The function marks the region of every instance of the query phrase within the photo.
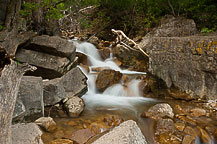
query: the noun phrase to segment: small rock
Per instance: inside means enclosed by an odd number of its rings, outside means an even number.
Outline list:
[[[195,139],[198,135],[199,135],[197,129],[195,129],[189,126],[187,126],[186,128],[185,126],[184,133],[189,135],[194,136]]]
[[[106,69],[102,71],[98,74],[96,81],[96,86],[99,91],[102,92],[107,88],[112,85],[117,83],[121,80],[122,76],[122,74],[118,71],[113,70],[109,69]]]
[[[36,124],[43,128],[45,129],[43,130],[46,130],[48,132],[54,132],[56,129],[57,128],[56,123],[53,119],[54,118],[48,117],[42,117],[38,119],[35,121]]]
[[[193,108],[195,109],[191,109],[191,116],[196,117],[205,116],[206,115],[206,111],[204,109],[198,108]]]
[[[43,144],[41,137],[42,133],[38,126],[34,123],[29,123],[27,124],[20,124],[12,125],[11,129],[12,133],[12,144]]]
[[[157,104],[153,106],[150,108],[149,108],[148,112],[145,112],[145,116],[151,118],[155,119],[158,120],[156,119],[167,118],[173,118],[174,116],[173,110],[169,104],[164,103],[162,104]]]
[[[208,133],[203,129],[201,127],[197,126],[197,130],[198,128],[200,132],[200,137],[202,138],[203,142],[207,144],[211,143],[212,140]]]
[[[72,117],[78,117],[80,114],[84,109],[85,104],[84,103],[83,99],[80,98],[76,96],[75,96],[71,98],[69,98],[64,104],[65,109],[66,107],[66,111],[67,111],[69,116]]]
[[[104,58],[104,60],[110,57],[110,52],[112,51],[108,48],[104,48],[106,49],[101,49],[100,48],[99,53],[103,60]]]
[[[193,126],[196,126],[196,121],[190,117],[188,116],[177,115],[177,119],[178,118],[183,121],[188,123],[189,124]]]
[[[193,144],[195,140],[195,137],[194,137],[190,135],[185,135],[183,140],[182,143],[183,144]]]
[[[96,134],[99,134],[104,132],[110,129],[110,126],[109,126],[102,122],[94,122],[92,123],[87,127]]]
[[[175,123],[175,126],[177,130],[182,131],[183,131],[185,127],[185,123],[180,122],[176,122],[178,123]]]
[[[54,140],[48,144],[73,144],[73,141],[66,139],[57,139],[55,140]]]
[[[174,133],[175,129],[174,123],[173,120],[169,119],[161,119],[163,120],[159,120],[157,123],[156,131],[155,134],[158,135],[165,133]]]
[[[88,41],[89,42],[96,46],[97,47],[98,47],[99,41],[98,37],[94,36],[91,36]]]
[[[89,129],[82,129],[80,130],[79,130],[73,133],[70,139],[73,139],[71,140],[75,141],[80,144],[84,144],[92,137],[96,135]]]

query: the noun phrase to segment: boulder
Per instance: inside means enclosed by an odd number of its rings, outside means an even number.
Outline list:
[[[65,101],[67,102],[64,102],[64,106],[67,112],[70,117],[78,117],[80,114],[84,109],[85,104],[84,103],[83,99],[80,98],[76,96],[72,97],[68,99],[64,100]]]
[[[67,66],[70,65],[70,61],[66,58],[64,58],[43,53],[40,52],[23,49],[19,49],[16,54],[16,59],[21,62],[25,62],[35,66],[37,67],[37,70],[31,73],[26,73],[30,75],[41,76],[44,78],[52,79],[55,78],[60,77],[64,74],[65,74],[67,70]]]
[[[98,51],[102,59],[104,59],[104,60],[110,57],[110,52],[111,52],[110,48],[106,48],[102,49],[99,49]]]
[[[216,51],[217,47],[217,36],[193,36],[189,37],[151,37],[145,47],[143,47],[149,54],[149,72],[163,80],[166,84],[168,88],[171,88],[171,96],[178,99],[183,99],[187,100],[194,99],[204,99],[213,100],[217,98],[217,79],[217,55]],[[179,94],[173,93],[173,91],[177,91],[178,90]]]
[[[171,133],[170,134],[175,132],[175,127],[174,123],[172,119],[162,119],[158,121],[157,122],[157,123],[155,135],[167,134]]]
[[[88,43],[89,42],[96,46],[97,48],[99,44],[99,40],[98,37],[94,36],[92,36],[88,39]]]
[[[48,117],[40,117],[39,119],[35,120],[35,122],[38,126],[42,127],[45,131],[49,132],[53,132],[57,129],[56,122],[52,119],[54,118]]]
[[[16,103],[13,115],[13,118],[16,120],[21,119],[25,116],[28,116],[33,114],[37,114],[42,115],[44,107],[43,98],[43,90],[42,79],[41,77],[25,76],[24,76],[21,81]]]
[[[94,142],[91,144],[147,144],[147,142],[144,136],[141,131],[137,125],[135,121],[131,120],[130,120],[123,122],[123,123],[116,127],[112,130],[98,139]]]
[[[60,82],[60,78],[55,78],[57,79],[48,80],[44,80],[43,83],[43,91],[44,97],[43,95],[44,101],[44,105],[46,106],[53,105],[59,102],[63,99],[66,98],[67,95],[65,91],[64,87]]]
[[[144,54],[139,51],[135,50],[128,50],[121,45],[120,44],[116,45],[116,46],[112,48],[112,52],[113,56],[117,57],[117,58],[121,63],[121,67],[128,68],[131,70],[143,72],[146,72],[148,68],[148,59]]]
[[[163,103],[161,104],[157,104],[148,109],[148,111],[143,114],[143,116],[158,120],[164,118],[169,118],[173,119],[174,115],[173,110],[169,104]]]
[[[113,70],[109,69],[104,69],[106,70],[102,70],[98,75],[96,81],[96,86],[99,91],[102,92],[107,88],[112,85],[115,84],[117,84],[121,79],[123,74],[118,71]]]
[[[75,68],[74,68],[68,72],[63,76],[62,76],[60,81],[59,84],[63,86],[66,93],[67,93],[68,97],[77,96],[81,97],[82,96],[86,93],[88,89],[87,88],[87,78],[84,73],[80,70],[81,69],[77,67]]]
[[[38,36],[34,37],[26,47],[23,48],[27,49],[37,51],[60,57],[66,57],[71,61],[73,61],[75,57],[76,52],[76,48],[74,44],[71,42],[69,42],[65,39],[63,39],[57,36],[53,36],[43,35],[42,36]]]
[[[11,129],[12,133],[12,144],[43,144],[43,142],[41,138],[42,134],[41,130],[39,128],[36,124],[32,123],[27,123],[29,124],[20,124],[12,125]]]

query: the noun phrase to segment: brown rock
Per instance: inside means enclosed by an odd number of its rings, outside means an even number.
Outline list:
[[[99,134],[104,132],[110,129],[110,126],[109,126],[102,122],[98,123],[100,122],[94,122],[92,123],[87,127],[96,134]]]
[[[196,117],[205,116],[206,115],[206,111],[204,109],[198,108],[193,108],[195,109],[191,109],[191,116]]]
[[[118,71],[107,69],[102,71],[98,74],[96,81],[96,86],[98,90],[102,92],[107,88],[112,85],[117,83],[121,80],[122,76],[122,74]]]
[[[48,144],[73,144],[73,141],[66,139],[57,139],[55,140],[54,140]]]
[[[180,131],[183,131],[185,127],[185,123],[181,122],[176,122],[175,125],[176,129]]]
[[[182,143],[183,144],[193,144],[195,140],[195,137],[194,137],[190,135],[185,135],[183,140]]]
[[[104,48],[106,49],[101,49],[100,48],[99,53],[103,60],[104,58],[104,60],[110,57],[110,52],[112,51],[108,48]]]
[[[195,129],[189,126],[187,126],[186,128],[185,126],[184,133],[192,136],[195,138],[199,135],[197,131],[197,129]]]
[[[56,129],[57,128],[56,123],[53,119],[54,118],[48,117],[42,117],[38,119],[34,122],[48,132],[54,132]]]
[[[207,143],[211,143],[212,140],[208,133],[203,129],[201,127],[197,126],[197,130],[198,128],[200,132],[200,137],[202,138],[203,142],[209,144]]]
[[[174,133],[175,132],[175,128],[173,120],[169,119],[162,119],[158,121],[157,120],[157,125],[155,134],[158,135],[165,133],[168,133],[166,134],[170,133]]]
[[[96,135],[89,129],[82,129],[80,130],[79,130],[73,133],[71,137],[72,140],[78,142],[76,143],[83,144],[85,143],[92,137]]]
[[[189,116],[185,116],[179,115],[176,117],[183,121],[188,123],[189,124],[194,125],[192,126],[196,126],[196,121],[190,117]]]
[[[217,141],[217,127],[214,131],[213,135],[216,141]]]

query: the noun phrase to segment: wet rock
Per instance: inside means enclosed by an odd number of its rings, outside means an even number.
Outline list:
[[[70,61],[66,58],[55,56],[48,54],[35,51],[27,50],[23,49],[19,49],[16,54],[16,59],[17,59],[21,62],[26,62],[37,67],[37,69],[36,71],[27,73],[28,75],[41,76],[46,79],[51,79],[60,77],[67,72],[67,67],[70,63]]]
[[[106,134],[101,137],[94,142],[92,143],[95,144],[109,144],[113,143],[118,144],[147,144],[146,140],[141,131],[135,122],[131,120],[127,120],[129,121],[124,122],[118,126],[113,129],[113,130]]]
[[[99,43],[99,41],[98,37],[94,36],[91,36],[88,40],[89,43],[91,43],[97,47],[98,47]]]
[[[59,84],[60,78],[55,78],[57,79],[48,80],[44,80],[43,83],[43,92],[44,96],[43,97],[45,106],[53,105],[59,102],[63,99],[66,98],[66,95],[63,85]]]
[[[203,142],[209,144],[207,143],[211,143],[212,140],[208,133],[203,129],[201,127],[197,126],[197,130],[198,128],[200,132],[200,137],[202,138]]]
[[[148,111],[143,114],[143,116],[155,119],[157,120],[163,118],[173,118],[174,116],[173,110],[169,104],[163,103],[161,104],[157,104],[151,107],[151,109],[150,107]]]
[[[185,123],[180,122],[176,122],[175,124],[175,128],[180,131],[183,131],[185,127]]]
[[[199,135],[198,130],[189,126],[187,126],[186,128],[185,126],[184,133],[189,135],[194,136],[195,140],[198,135]]]
[[[11,129],[12,133],[12,144],[43,144],[41,137],[42,133],[38,126],[36,124],[32,123],[27,123],[29,124],[20,124],[12,125]]]
[[[72,97],[66,100],[66,102],[64,102],[64,106],[67,112],[70,117],[78,117],[80,114],[84,109],[84,104],[85,106],[83,99],[80,98],[76,96]]]
[[[193,126],[196,126],[196,120],[192,119],[190,116],[186,116],[178,115],[177,118]]]
[[[107,88],[112,85],[117,83],[121,80],[122,76],[122,74],[118,71],[107,69],[102,71],[98,74],[96,81],[96,86],[98,90],[102,92]]]
[[[14,111],[13,115],[13,119],[17,121],[18,121],[22,120],[24,116],[29,116],[33,114],[39,114],[39,116],[42,116],[43,108],[44,108],[43,97],[43,90],[42,79],[41,77],[25,76],[24,76],[21,81],[21,82],[17,98],[17,100]]]
[[[173,120],[169,119],[164,119],[157,121],[157,123],[155,135],[159,135],[164,133],[168,133],[166,134],[170,133],[174,133],[175,132],[175,128]]]
[[[48,144],[73,144],[73,141],[72,141],[68,139],[58,139],[54,140]]]
[[[25,47],[23,48],[27,49],[41,52],[56,56],[61,57],[67,57],[70,61],[74,61],[76,51],[75,53],[76,48],[75,45],[71,42],[69,42],[65,39],[63,39],[57,36],[53,36],[43,35],[41,36],[37,36],[33,38],[29,44]]]
[[[87,92],[87,78],[84,74],[80,69],[81,68],[75,67],[77,68],[74,68],[68,72],[62,77],[61,78],[61,79],[59,83],[64,87],[66,94],[67,92],[68,97],[78,96],[80,97]]]
[[[96,135],[89,129],[82,129],[80,130],[79,130],[73,133],[70,139],[73,139],[71,140],[75,141],[80,144],[84,144],[92,137]]]
[[[110,52],[112,51],[108,48],[103,48],[105,49],[101,49],[98,51],[102,59],[104,59],[104,60],[110,57]]]
[[[192,99],[202,99],[213,100],[217,98],[217,83],[216,79],[217,75],[216,67],[217,67],[216,53],[215,51],[217,47],[217,40],[216,36],[193,36],[189,37],[151,37],[150,39],[143,48],[146,50],[149,55],[149,67],[148,69],[150,73],[162,79],[171,90],[170,96],[179,99],[191,100]]]
[[[195,140],[195,137],[194,137],[190,135],[185,135],[183,140],[182,143],[183,144],[193,144]]]
[[[191,109],[191,116],[196,117],[205,116],[206,114],[206,110],[199,108],[193,108],[195,109]]]
[[[54,132],[56,129],[57,128],[56,123],[53,119],[54,118],[48,117],[42,117],[38,119],[34,122],[48,132]]]
[[[127,68],[131,70],[143,72],[146,72],[148,67],[148,58],[143,54],[139,51],[135,50],[131,51],[133,50],[127,50],[122,46],[118,44],[117,46],[116,44],[116,46],[112,48],[112,53],[121,63],[121,67]]]
[[[96,134],[99,134],[104,132],[110,129],[111,127],[107,125],[103,122],[99,121],[101,122],[94,122],[89,125],[88,128]]]

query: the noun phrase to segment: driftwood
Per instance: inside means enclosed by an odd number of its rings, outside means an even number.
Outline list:
[[[145,53],[143,49],[139,47],[139,45],[135,43],[132,39],[128,38],[121,30],[116,30],[112,29],[111,31],[115,34],[117,35],[117,37],[115,41],[116,44],[119,43],[123,45],[124,47],[124,48],[128,49],[135,50],[135,49],[141,51],[145,56],[149,57],[149,56],[146,52]],[[132,45],[134,46],[131,46]]]
[[[27,64],[22,64],[24,65],[18,64],[16,63],[18,62],[12,61],[10,65],[6,65],[3,70],[0,79],[0,128],[1,126],[0,133],[0,144],[11,144],[11,133],[10,128],[12,120],[12,117],[15,105],[18,92],[21,80],[22,77],[25,72],[29,70],[35,70],[36,68]]]

